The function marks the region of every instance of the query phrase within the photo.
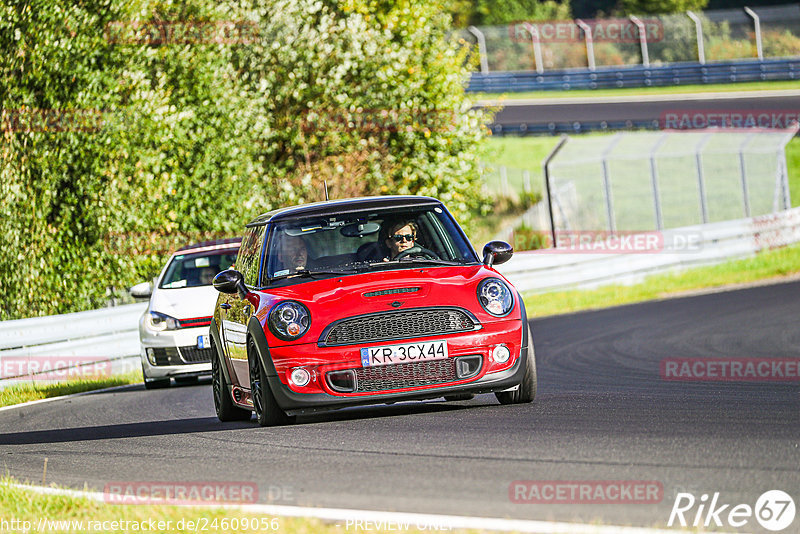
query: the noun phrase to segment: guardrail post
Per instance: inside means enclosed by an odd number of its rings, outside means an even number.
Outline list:
[[[616,134],[602,154],[603,182],[606,200],[606,205],[609,233],[615,233],[616,231],[615,215],[613,207],[613,200],[610,181],[610,171],[608,165],[608,155],[622,138],[622,132]]]
[[[538,28],[527,22],[522,25],[531,35],[532,44],[534,56],[535,69],[540,75],[544,71],[542,55],[541,46]]]
[[[749,7],[746,6],[743,8],[746,14],[753,18],[754,24],[757,53],[758,59],[763,61],[763,55],[762,40],[760,24],[760,19],[758,15]]]
[[[702,164],[702,151],[704,147],[710,139],[712,134],[706,133],[701,139],[695,149],[696,155],[696,162],[698,182],[698,188],[700,200],[701,213],[703,224],[708,224],[708,212],[707,199],[704,181],[704,176]]]
[[[481,73],[486,75],[489,71],[488,62],[488,56],[485,38],[484,34],[475,26],[469,26],[468,29],[477,39],[479,48],[479,52],[481,68]]]
[[[637,17],[633,15],[630,15],[630,20],[637,26],[639,33],[639,38],[641,51],[642,61],[643,66],[650,67],[648,47],[646,33],[646,29],[644,23]]]
[[[591,70],[595,70],[595,60],[593,46],[593,41],[592,30],[590,26],[586,23],[580,19],[576,19],[575,22],[584,33],[587,53],[588,68]]]
[[[788,165],[787,165],[785,149],[787,144],[797,135],[800,130],[800,123],[795,122],[781,142],[778,151],[778,166],[779,178],[781,182],[781,190],[783,198],[783,208],[787,210],[791,208],[790,189],[788,179]]]
[[[698,51],[698,60],[700,64],[705,64],[704,43],[702,27],[702,22],[700,18],[695,14],[691,11],[686,11],[687,14],[691,20],[695,23],[696,29],[696,35]]]
[[[553,244],[553,248],[557,248],[556,229],[554,220],[552,194],[551,189],[549,169],[549,165],[551,161],[568,141],[569,137],[566,135],[562,135],[559,142],[551,151],[545,159],[542,164],[548,207],[548,211],[551,228],[551,235]]]
[[[746,169],[744,151],[746,147],[752,139],[755,134],[753,133],[749,133],[741,144],[739,148],[740,175],[744,201],[744,213],[745,217],[751,217],[751,210],[749,198],[749,194],[746,175]]]
[[[658,175],[656,161],[656,153],[660,147],[666,140],[668,136],[668,133],[663,133],[659,138],[650,153],[650,159],[651,177],[654,201],[656,224],[657,230],[663,230],[663,217],[660,196],[660,192],[658,184]]]

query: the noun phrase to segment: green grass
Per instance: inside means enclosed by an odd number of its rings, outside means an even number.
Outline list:
[[[711,266],[690,269],[683,272],[653,275],[647,278],[641,283],[627,286],[611,285],[589,290],[572,290],[535,294],[528,293],[523,296],[529,317],[538,317],[633,303],[662,298],[696,290],[721,287],[787,276],[793,274],[800,273],[800,245],[793,245],[784,248],[762,252],[751,258],[731,261]]]
[[[0,526],[3,532],[23,531],[25,526],[29,526],[28,532],[36,532],[38,523],[42,518],[52,521],[83,521],[82,529],[73,523],[72,528],[53,528],[42,530],[48,532],[252,532],[276,532],[292,534],[338,534],[360,530],[351,525],[348,530],[346,521],[338,521],[339,526],[316,519],[280,517],[249,513],[236,509],[216,507],[192,507],[165,505],[115,505],[102,503],[82,497],[59,495],[45,495],[15,487],[16,480],[8,476],[0,478],[0,519],[8,522],[8,526]],[[388,532],[397,531],[378,528],[374,522],[368,530],[372,532]],[[412,523],[408,532],[423,532]],[[131,525],[135,522],[139,525],[145,524],[144,530]],[[102,525],[99,529],[88,525],[89,520],[94,525]],[[244,528],[243,518],[248,527],[254,524],[256,528]],[[453,530],[462,533],[477,531]]]
[[[126,374],[98,379],[77,379],[51,383],[35,382],[24,382],[0,389],[0,407],[76,393],[141,382],[142,378],[141,372],[136,371]]]
[[[798,90],[797,81],[772,81],[770,82],[749,82],[733,84],[688,85],[678,86],[610,89],[551,91],[537,91],[506,93],[475,93],[470,96],[477,100],[503,99],[507,100],[549,98],[555,99],[559,98],[578,97],[582,98],[593,97],[649,95],[674,94],[691,94],[713,92],[728,92],[774,90]]]

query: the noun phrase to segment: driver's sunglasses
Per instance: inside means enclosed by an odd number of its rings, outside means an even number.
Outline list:
[[[395,234],[391,237],[395,242],[399,243],[404,241],[413,242],[415,237],[413,234]]]

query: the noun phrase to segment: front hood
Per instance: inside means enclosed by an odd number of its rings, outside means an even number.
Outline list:
[[[490,322],[499,320],[483,310],[477,299],[477,285],[483,279],[489,277],[505,278],[497,272],[482,265],[473,266],[431,267],[386,271],[339,277],[307,282],[286,287],[267,290],[267,302],[262,303],[263,314],[278,301],[289,299],[300,301],[308,307],[312,315],[312,331],[319,331],[332,322],[342,318],[371,313],[422,307],[443,306],[453,306],[468,309],[482,322]],[[504,318],[520,317],[518,311]]]
[[[155,290],[150,300],[150,310],[165,314],[178,319],[182,319],[212,316],[218,293],[214,287],[209,285],[189,288],[165,289],[160,288]]]

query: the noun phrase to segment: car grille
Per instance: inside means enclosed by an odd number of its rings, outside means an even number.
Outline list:
[[[463,310],[455,308],[429,308],[380,313],[345,319],[335,324],[320,342],[325,345],[345,345],[393,339],[401,339],[469,331],[476,329],[479,323]]]
[[[212,353],[213,349],[209,348],[199,349],[193,346],[179,347],[153,348],[153,353],[157,366],[176,365],[181,365],[189,363],[203,363],[211,361]]]
[[[440,384],[454,381],[457,379],[456,375],[455,360],[451,358],[438,360],[354,369],[357,379],[356,392],[374,392],[429,385]]]

